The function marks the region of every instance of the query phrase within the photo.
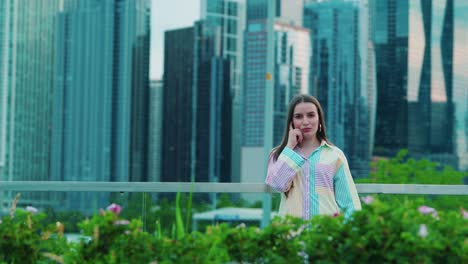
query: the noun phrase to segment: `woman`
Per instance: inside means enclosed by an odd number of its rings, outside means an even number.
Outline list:
[[[347,218],[353,211],[361,209],[359,197],[344,154],[339,148],[331,144],[326,135],[326,129],[323,111],[317,99],[308,95],[297,95],[291,100],[288,111],[285,131],[281,144],[271,151],[268,164],[266,183],[274,189],[282,193],[279,211],[280,215],[290,215],[307,219],[315,215],[321,214],[336,215],[343,212]]]

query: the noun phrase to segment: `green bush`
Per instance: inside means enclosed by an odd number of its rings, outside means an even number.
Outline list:
[[[43,213],[39,213],[34,207],[28,207],[25,209],[16,208],[20,195],[18,194],[12,204],[10,215],[0,218],[0,263],[46,263],[48,260],[68,253],[69,248],[63,235],[63,225],[58,222],[54,225],[46,226],[42,226],[42,220],[47,216]]]
[[[408,154],[408,150],[403,149],[395,157],[380,159],[370,163],[371,171],[368,178],[363,178],[355,179],[355,183],[374,183],[397,184],[428,184],[451,185],[463,185],[465,180],[468,176],[468,172],[458,171],[449,166],[442,166],[441,164],[424,159],[418,159],[411,158]],[[424,203],[432,207],[439,208],[444,208],[444,210],[459,210],[459,204],[468,204],[468,196],[438,195],[437,196],[431,195],[393,195],[379,194],[379,199],[384,200],[391,204],[398,204],[406,200],[411,200],[424,199]]]
[[[63,225],[59,225],[45,227],[40,225],[43,214],[31,211],[15,210],[14,217],[4,215],[0,224],[0,263],[252,263],[433,263],[445,262],[452,263],[468,263],[468,214],[463,208],[458,211],[440,211],[422,204],[420,200],[408,200],[395,204],[381,201],[371,196],[363,197],[363,210],[356,212],[346,219],[343,215],[333,216],[317,216],[308,221],[293,217],[277,218],[266,228],[248,227],[242,224],[232,228],[224,224],[209,227],[203,232],[192,232],[180,237],[142,231],[142,222],[138,220],[127,221],[120,216],[120,206],[114,204],[78,225],[89,239],[74,243],[67,243],[62,236]]]

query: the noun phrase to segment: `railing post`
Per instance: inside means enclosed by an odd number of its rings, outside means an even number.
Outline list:
[[[262,202],[263,208],[263,214],[261,224],[261,228],[263,228],[269,225],[270,221],[271,211],[271,207],[272,201],[271,192],[266,192],[263,196],[263,204]]]
[[[274,111],[274,96],[275,78],[274,74],[275,70],[275,62],[274,58],[275,42],[274,24],[276,5],[276,0],[269,0],[267,8],[268,15],[267,22],[267,54],[265,79],[264,122],[264,168],[267,169],[268,160],[270,152],[273,146],[273,125],[274,117],[273,119]],[[263,211],[262,228],[268,225],[270,221],[271,209],[271,193],[269,191],[263,195]],[[266,172],[264,176],[266,177]]]

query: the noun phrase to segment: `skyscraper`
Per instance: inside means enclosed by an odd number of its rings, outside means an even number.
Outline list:
[[[54,51],[56,43],[55,26],[56,15],[60,8],[62,1],[53,0],[44,5],[43,1],[34,1],[26,3],[12,0],[2,0],[0,4],[0,180],[7,181],[50,180],[50,142],[51,124],[52,98],[54,82]],[[36,206],[42,206],[51,203],[48,193],[40,192],[36,193],[24,193],[19,204],[30,204]],[[11,202],[11,196],[7,195],[5,202]]]
[[[389,0],[387,1],[370,1],[371,11],[374,28],[371,33],[375,48],[376,58],[377,86],[378,88],[375,139],[375,144],[374,153],[377,155],[395,155],[400,149],[408,147],[408,106],[407,102],[408,40],[408,0]]]
[[[465,18],[468,13],[468,7],[463,3],[451,0],[436,2],[410,2],[409,7],[408,72],[408,137],[408,147],[412,155],[425,157],[462,169],[468,169],[466,158],[468,154],[466,121],[468,116],[467,97],[467,91],[468,81],[466,72],[468,47]],[[456,27],[458,34],[454,34]]]
[[[195,129],[193,130],[195,141],[195,179],[198,181],[221,182],[231,182],[231,167],[232,117],[231,76],[231,69],[232,61],[222,57],[221,42],[222,35],[220,26],[209,20],[195,22],[195,43],[194,47],[195,51],[194,78],[195,114]]]
[[[271,66],[269,65],[268,44],[269,25],[268,16],[269,1],[247,1],[247,25],[244,37],[244,68],[242,100],[243,104],[242,115],[242,143],[241,182],[263,182],[265,176],[264,167],[258,165],[264,163],[265,130],[264,126],[266,115],[273,115],[273,133],[271,145],[277,145],[284,131],[285,114],[288,103],[295,94],[308,92],[309,83],[310,37],[309,30],[302,27],[302,12],[294,12],[294,8],[302,11],[302,5],[283,1],[284,5],[279,4],[275,10],[271,29],[273,34]],[[267,82],[273,82],[274,97],[272,113],[265,113]],[[280,11],[288,7],[288,16],[282,17]],[[291,14],[301,14],[296,17],[291,16]],[[268,72],[270,67],[273,72]]]
[[[301,93],[308,93],[309,85],[310,39],[309,31],[304,28],[280,22],[274,23],[275,47],[275,55],[274,64],[275,71],[273,76],[275,84],[274,113],[274,127],[273,144],[275,145],[280,143],[283,133],[284,122],[288,104],[294,95]],[[259,147],[263,145],[263,126],[260,124],[264,114],[263,106],[264,94],[264,86],[266,67],[266,32],[260,30],[266,28],[265,23],[251,24],[250,22],[248,32],[246,33],[245,66],[246,71],[244,83],[245,87],[244,92],[244,98],[245,106],[244,111],[243,140],[244,138],[243,146]]]
[[[402,148],[409,148],[410,155],[420,158],[428,158],[464,170],[468,169],[467,118],[468,114],[467,99],[468,94],[467,90],[468,80],[466,72],[468,57],[467,24],[465,18],[468,14],[468,7],[464,2],[451,0],[437,1],[371,1],[373,15],[375,19],[375,28],[373,32],[377,60],[378,92],[378,103],[375,154],[390,155]]]
[[[246,0],[201,0],[201,19],[211,24],[219,27],[220,36],[219,43],[220,52],[219,56],[223,58],[231,61],[230,74],[230,80],[232,103],[232,114],[231,123],[232,133],[231,154],[232,162],[232,181],[239,182],[240,168],[241,123],[241,110],[243,107],[241,92],[243,67],[242,63],[243,51],[243,34],[245,26],[245,19],[246,9],[245,4]]]
[[[54,106],[52,128],[52,176],[54,180],[79,181],[146,181],[148,176],[148,161],[149,69],[149,6],[147,0],[128,0],[126,1],[101,1],[71,2],[58,17],[57,45],[55,64],[57,78],[54,89]],[[107,203],[108,194],[99,194],[99,198],[93,194],[73,193],[68,195],[64,207],[87,210],[96,209],[86,203],[93,200],[95,208],[98,202]]]
[[[327,126],[327,131],[329,139],[344,151],[348,158],[354,177],[365,177],[369,170],[372,137],[370,133],[373,129],[372,114],[375,110],[371,105],[375,100],[368,96],[375,96],[375,86],[373,82],[373,69],[368,67],[368,63],[372,61],[372,49],[369,49],[369,40],[367,22],[367,4],[355,1],[326,1],[305,5],[304,24],[312,33],[311,94],[317,97],[324,109]]]
[[[231,60],[222,56],[222,26],[210,20],[201,20],[196,22],[192,28],[180,29],[166,32],[166,51],[164,70],[164,93],[162,167],[162,181],[231,182],[232,106],[231,81],[232,73],[231,66],[235,64]]]
[[[156,182],[160,181],[161,167],[161,155],[162,151],[161,147],[162,143],[161,141],[162,135],[162,96],[163,82],[160,80],[155,80],[150,82],[150,116],[149,149],[149,170],[148,181]]]
[[[195,146],[192,140],[192,124],[194,109],[194,105],[192,101],[194,97],[193,90],[194,38],[194,27],[165,31],[164,60],[163,93],[162,142],[161,181],[175,182],[180,181],[189,182],[191,179],[192,157]]]

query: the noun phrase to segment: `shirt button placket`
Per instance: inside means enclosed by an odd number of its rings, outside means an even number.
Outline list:
[[[305,211],[306,219],[309,219],[310,217],[310,198],[311,197],[307,197],[308,201],[306,204],[306,209]],[[308,158],[306,158],[306,163],[308,163],[309,171],[308,171],[305,173],[306,177],[305,177],[306,182],[310,184],[310,166],[311,166],[310,162]],[[310,196],[310,194],[308,195]]]

